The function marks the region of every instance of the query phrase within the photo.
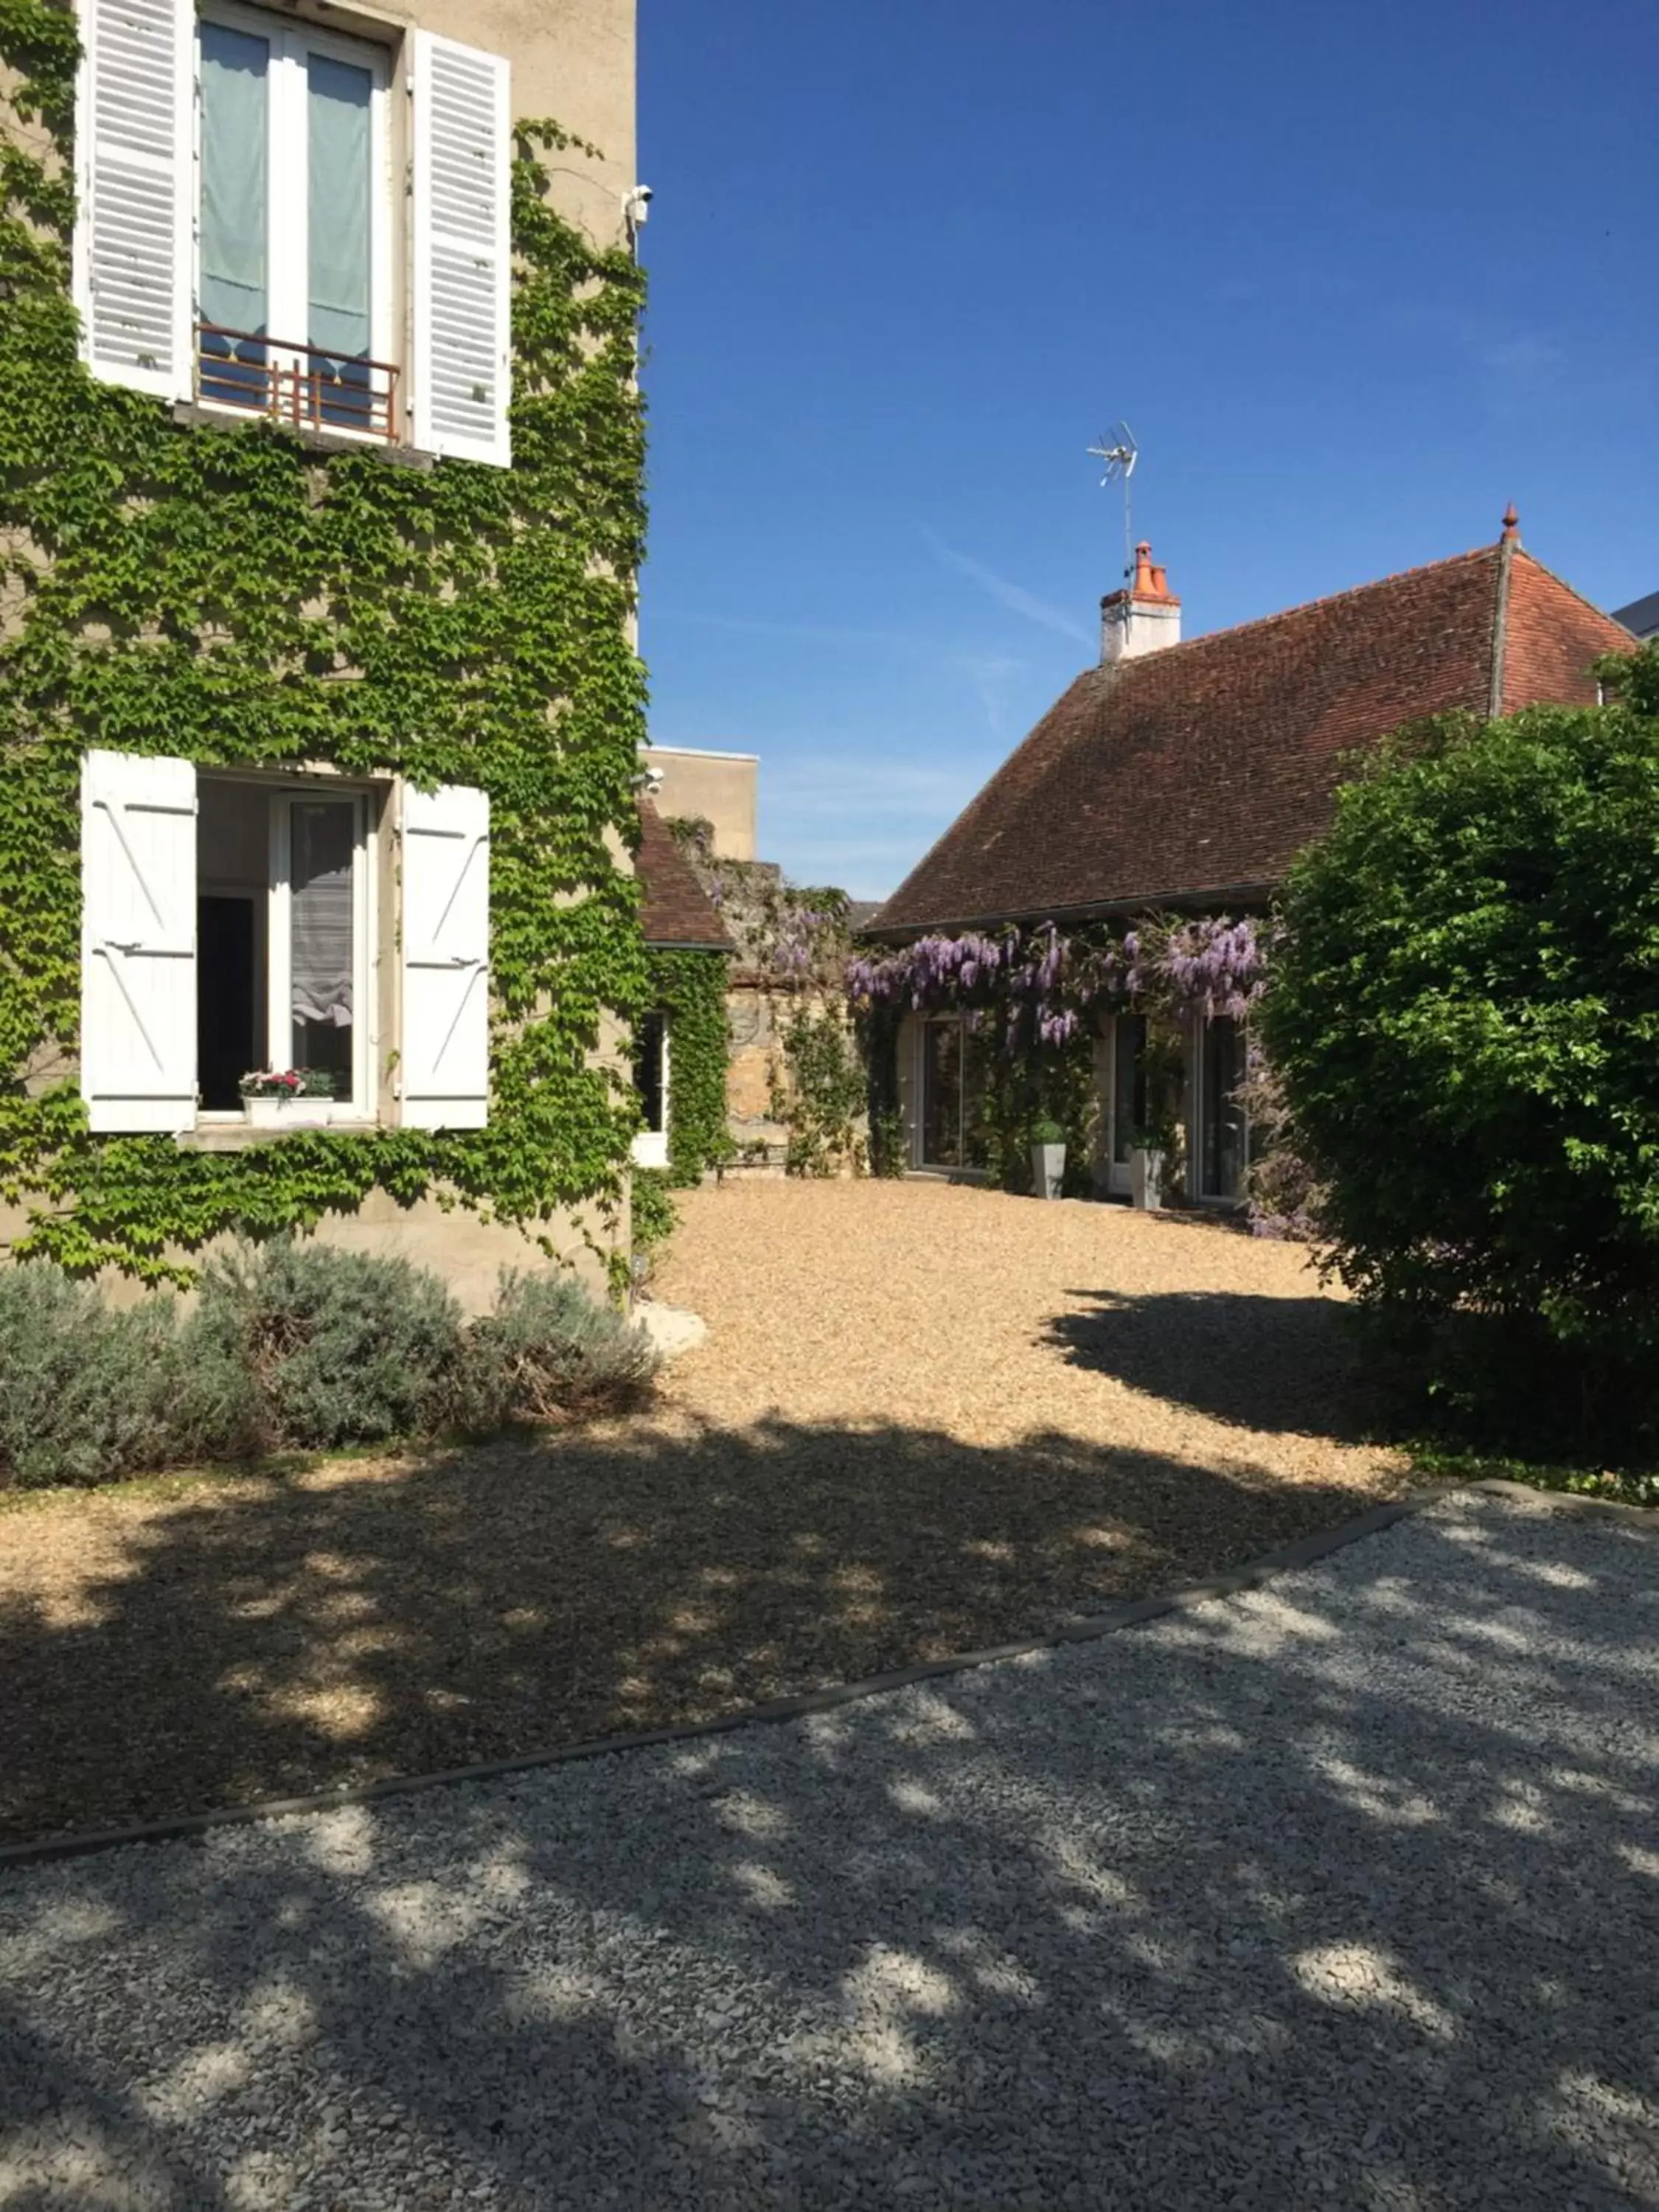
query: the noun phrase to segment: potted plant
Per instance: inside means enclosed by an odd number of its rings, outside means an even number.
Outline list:
[[[1166,1170],[1177,1146],[1173,1119],[1162,1118],[1135,1128],[1131,1134],[1129,1155],[1131,1203],[1136,1209],[1160,1210],[1164,1205]]]
[[[270,1127],[301,1123],[320,1124],[328,1121],[334,1080],[327,1070],[266,1070],[249,1071],[239,1082],[245,1121],[252,1126]]]
[[[1033,1123],[1030,1133],[1030,1153],[1034,1195],[1045,1199],[1057,1199],[1060,1194],[1066,1158],[1066,1133],[1061,1124],[1045,1117]]]

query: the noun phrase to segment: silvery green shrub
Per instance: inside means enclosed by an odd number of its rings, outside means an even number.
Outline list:
[[[456,1388],[462,1344],[460,1310],[436,1276],[402,1261],[282,1237],[264,1243],[243,1243],[209,1259],[202,1271],[198,1303],[182,1333],[190,1424],[228,1454],[253,1454],[287,1448],[320,1448],[417,1436],[443,1425]]]
[[[659,1364],[653,1346],[613,1309],[598,1304],[568,1275],[503,1273],[494,1309],[469,1324],[456,1412],[457,1423],[472,1435],[488,1434],[508,1426],[553,1421],[589,1413],[623,1409],[646,1398]]]
[[[105,1304],[96,1289],[43,1261],[0,1267],[0,1486],[89,1485],[161,1466],[177,1457],[182,1444],[177,1413],[179,1352],[175,1302],[166,1294],[151,1294],[133,1308],[116,1310]]]

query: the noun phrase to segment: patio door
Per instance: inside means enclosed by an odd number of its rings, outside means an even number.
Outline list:
[[[1246,1078],[1245,1033],[1240,1022],[1218,1016],[1201,1026],[1199,1036],[1198,1132],[1198,1192],[1205,1199],[1237,1202],[1244,1196],[1249,1155],[1247,1115],[1238,1093]]]
[[[1129,1152],[1134,1132],[1146,1119],[1146,1017],[1135,1014],[1120,1014],[1113,1022],[1110,1147],[1108,1186],[1110,1194],[1127,1196],[1130,1190]]]
[[[926,1021],[920,1026],[920,1164],[926,1167],[971,1170],[982,1170],[985,1155],[981,1121],[985,1074],[983,1047],[963,1019],[949,1018]]]

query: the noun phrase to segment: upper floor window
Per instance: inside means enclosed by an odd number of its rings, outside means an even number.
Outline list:
[[[162,397],[275,416],[302,429],[406,441],[435,453],[505,465],[508,459],[510,88],[506,60],[416,28],[393,46],[225,0],[78,0],[83,52],[77,95],[77,210],[74,272],[84,357],[95,375]],[[404,198],[392,185],[408,159],[408,239],[395,234]]]
[[[199,127],[198,170],[197,378],[203,402],[273,414],[308,426],[396,438],[401,425],[391,301],[392,204],[387,130],[388,63],[386,50],[238,8],[203,12],[198,28]]]

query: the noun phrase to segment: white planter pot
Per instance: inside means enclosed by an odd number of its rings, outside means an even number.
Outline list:
[[[1033,1144],[1030,1148],[1034,1195],[1044,1199],[1058,1199],[1060,1195],[1066,1149],[1065,1143],[1056,1144]]]
[[[326,1126],[331,1119],[334,1102],[325,1097],[297,1097],[282,1101],[279,1120],[282,1126],[291,1127]]]
[[[1160,1210],[1163,1204],[1163,1187],[1166,1156],[1163,1152],[1135,1147],[1131,1150],[1129,1158],[1132,1205],[1140,1210]]]
[[[252,1127],[268,1128],[286,1128],[326,1126],[331,1118],[332,1102],[326,1098],[280,1096],[242,1097],[244,1121]]]

